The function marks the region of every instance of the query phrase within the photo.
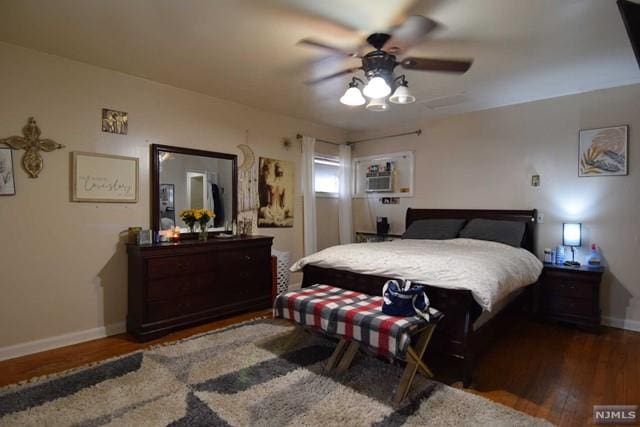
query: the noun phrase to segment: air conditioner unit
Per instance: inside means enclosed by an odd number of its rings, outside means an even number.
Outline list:
[[[392,172],[378,172],[376,173],[368,173],[366,177],[366,192],[370,193],[377,192],[393,192],[393,179]]]

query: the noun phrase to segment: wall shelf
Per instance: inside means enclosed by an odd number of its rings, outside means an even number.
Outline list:
[[[359,198],[402,197],[413,197],[414,193],[414,154],[410,150],[405,152],[387,153],[376,155],[354,158],[352,167],[353,175],[353,198]],[[373,177],[381,177],[391,175],[392,183],[389,190],[379,191],[375,191],[367,190],[368,186],[366,182]],[[391,167],[387,171],[387,165]]]

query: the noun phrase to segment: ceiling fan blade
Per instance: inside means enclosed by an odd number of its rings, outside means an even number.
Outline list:
[[[349,51],[333,46],[327,44],[310,38],[306,38],[297,42],[297,45],[301,45],[313,47],[322,49],[345,56],[352,57],[361,57],[358,52],[353,52]]]
[[[413,15],[408,17],[401,25],[392,30],[390,38],[385,45],[384,49],[392,53],[397,53],[408,49],[422,41],[425,36],[440,26],[437,22],[429,18],[419,15]]]
[[[315,79],[305,81],[305,84],[310,85],[311,85],[326,81],[340,76],[350,74],[362,69],[362,67],[355,67],[353,68],[349,68],[332,74]]]
[[[461,74],[466,72],[471,66],[473,62],[471,59],[467,60],[442,59],[409,57],[402,60],[400,64],[403,68],[411,70],[444,72],[459,73]]]

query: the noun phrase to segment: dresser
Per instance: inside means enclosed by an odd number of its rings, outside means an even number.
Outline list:
[[[592,267],[584,266],[578,267],[550,264],[545,264],[540,282],[541,288],[541,314],[544,319],[558,321],[574,325],[598,333],[600,326],[600,286],[602,275],[604,271],[604,267]]]
[[[139,340],[149,340],[175,330],[232,314],[271,307],[272,299],[271,237],[259,236],[228,238],[211,238],[206,242],[191,240],[175,243],[163,243],[140,246],[131,244],[127,245],[128,261],[128,302],[127,331]]]

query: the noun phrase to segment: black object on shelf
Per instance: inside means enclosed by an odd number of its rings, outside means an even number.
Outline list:
[[[376,227],[377,225],[377,234],[383,235],[388,233],[389,231],[390,225],[389,225],[387,217],[378,217]]]

